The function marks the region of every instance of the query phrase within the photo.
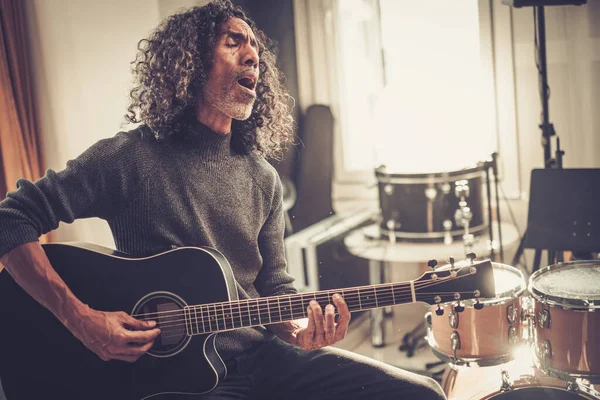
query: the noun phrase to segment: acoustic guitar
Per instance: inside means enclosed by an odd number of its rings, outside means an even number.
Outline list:
[[[231,268],[225,257],[215,249],[203,247],[182,247],[144,258],[135,258],[123,253],[90,244],[76,243],[43,244],[50,262],[78,298],[94,309],[106,311],[124,311],[139,319],[156,321],[161,331],[152,348],[134,363],[113,360],[105,362],[90,351],[63,326],[54,316],[20,288],[6,271],[0,272],[0,375],[8,400],[41,398],[80,399],[100,398],[105,399],[191,398],[210,391],[227,375],[226,367],[215,347],[215,336],[220,332],[305,318],[307,305],[313,298],[323,307],[332,302],[332,295],[338,293],[343,296],[351,312],[407,303],[421,302],[438,304],[476,298],[489,298],[495,296],[493,269],[490,261],[473,262],[469,265],[426,272],[417,279],[409,281],[250,299],[239,299]]]

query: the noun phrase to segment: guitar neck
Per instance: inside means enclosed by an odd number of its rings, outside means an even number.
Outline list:
[[[328,304],[333,304],[333,295],[337,293],[343,297],[351,312],[360,311],[399,304],[410,303],[418,301],[417,294],[419,288],[424,282],[407,281],[409,282],[392,283],[330,290],[298,294],[293,294],[191,306],[184,308],[187,334],[203,334],[224,331],[246,327],[265,325],[306,318],[308,305],[314,299],[323,308]],[[335,313],[339,312],[336,306]]]

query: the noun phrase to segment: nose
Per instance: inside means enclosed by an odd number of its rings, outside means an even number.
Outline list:
[[[259,57],[258,52],[256,48],[248,44],[245,46],[246,50],[243,55],[243,64],[249,67],[257,67],[259,62]]]

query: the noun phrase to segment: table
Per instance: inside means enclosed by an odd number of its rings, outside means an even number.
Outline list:
[[[442,265],[452,256],[457,261],[464,259],[466,255],[464,244],[462,240],[455,240],[451,245],[446,245],[440,242],[413,242],[403,241],[391,242],[386,238],[379,239],[379,224],[374,223],[355,230],[348,234],[344,239],[344,243],[350,253],[354,255],[369,261],[369,270],[370,284],[377,284],[390,282],[389,277],[389,263],[420,263],[435,259]],[[383,327],[385,310],[379,308],[371,310],[371,340],[374,347],[385,347],[384,331]],[[520,238],[517,228],[512,224],[505,222],[501,222],[502,240],[504,251],[516,245]],[[475,238],[475,242],[469,252],[475,253],[479,259],[490,255],[489,230],[483,234]],[[497,240],[498,236],[498,224],[494,222],[493,227],[495,241],[491,244],[498,256],[499,244]],[[419,278],[415,275],[412,279]]]

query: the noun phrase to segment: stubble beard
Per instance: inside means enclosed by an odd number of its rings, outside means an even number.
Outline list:
[[[245,120],[249,118],[252,112],[253,106],[255,101],[255,97],[244,93],[243,96],[244,100],[242,101],[236,98],[236,90],[237,80],[233,86],[220,85],[220,93],[215,93],[211,90],[206,90],[204,98],[207,104],[231,118],[237,120]]]

